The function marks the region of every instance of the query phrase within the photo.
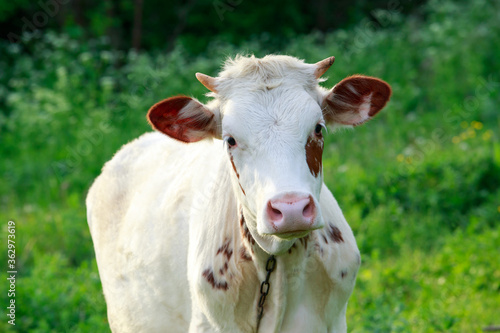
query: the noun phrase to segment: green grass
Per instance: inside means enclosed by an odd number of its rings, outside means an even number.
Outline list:
[[[295,37],[283,51],[264,47],[256,40],[238,48],[215,41],[208,53],[194,56],[179,47],[169,54],[139,54],[111,51],[108,44],[101,40],[78,43],[64,36],[46,33],[40,41],[26,37],[22,45],[0,45],[4,53],[0,59],[0,201],[1,239],[7,239],[7,220],[16,220],[17,280],[17,330],[24,332],[102,332],[107,328],[105,307],[85,215],[84,199],[88,188],[102,166],[120,146],[149,129],[144,117],[148,108],[159,100],[177,94],[189,94],[204,100],[205,88],[193,77],[197,71],[215,75],[225,57],[240,52],[262,56],[271,52],[294,55],[312,63],[332,55],[337,56],[325,86],[331,86],[344,77],[356,73],[382,77],[393,86],[392,101],[375,120],[351,131],[342,131],[328,135],[324,158],[325,181],[336,197],[354,231],[363,259],[356,287],[348,308],[348,325],[353,332],[479,332],[483,327],[500,323],[500,265],[498,260],[500,208],[500,119],[498,109],[500,102],[500,35],[499,4],[480,0],[469,4],[431,1],[426,7],[425,20],[387,12],[389,23],[373,30],[363,23],[351,30]],[[0,320],[0,331],[13,330],[4,320]],[[0,304],[8,304],[7,293],[1,292]],[[6,256],[0,259],[0,267],[6,267]],[[6,282],[6,272],[2,270],[0,279]]]
[[[398,256],[384,257],[377,251],[372,252],[371,256],[366,257],[358,278],[356,288],[348,308],[348,322],[353,332],[481,332],[484,327],[498,323],[498,307],[500,303],[500,269],[494,265],[498,262],[498,250],[500,246],[500,231],[491,229],[483,233],[459,230],[453,234],[443,237],[443,243],[439,248],[432,251],[424,251],[408,246],[403,247]]]

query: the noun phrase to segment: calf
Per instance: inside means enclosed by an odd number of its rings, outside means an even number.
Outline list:
[[[107,304],[109,322],[113,332],[290,332],[346,332],[346,302],[353,289],[360,261],[360,256],[353,234],[333,196],[323,182],[322,159],[325,127],[356,126],[370,119],[384,107],[391,94],[390,85],[376,78],[357,75],[346,78],[329,91],[319,86],[320,78],[334,62],[332,57],[311,65],[290,56],[240,57],[227,61],[218,78],[196,73],[199,81],[211,91],[212,100],[206,105],[188,96],[176,96],[157,103],[149,110],[148,120],[157,132],[146,134],[126,145],[106,164],[91,188],[87,198],[88,221],[94,243],[99,271]]]

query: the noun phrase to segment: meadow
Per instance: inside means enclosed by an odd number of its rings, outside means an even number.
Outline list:
[[[0,257],[0,305],[3,310],[0,331],[40,332],[108,332],[106,309],[87,225],[84,200],[90,184],[119,147],[150,129],[144,117],[150,106],[160,100],[176,94],[189,94],[206,102],[206,90],[195,78],[196,71],[215,76],[225,58],[241,53],[262,56],[271,53],[289,54],[313,63],[332,55],[337,58],[324,85],[329,88],[346,76],[358,73],[381,77],[393,87],[391,102],[374,120],[353,130],[331,133],[327,136],[324,154],[324,177],[352,227],[362,254],[362,264],[348,308],[347,320],[350,332],[480,332],[486,327],[500,324],[500,66],[500,3],[496,1],[451,2],[430,0],[425,6],[423,16],[404,16],[396,10],[376,12],[377,21],[364,21],[346,30],[297,36],[280,49],[257,37],[237,46],[214,40],[206,53],[195,55],[178,46],[167,54],[159,52],[138,53],[113,50],[105,38],[79,43],[66,35],[46,32],[41,35],[25,34],[20,44],[0,43],[0,212],[2,253],[7,253],[7,222],[12,219],[16,225],[16,326],[9,325],[4,311],[9,303],[6,254]]]

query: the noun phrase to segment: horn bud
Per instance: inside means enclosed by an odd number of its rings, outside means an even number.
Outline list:
[[[335,57],[333,56],[320,61],[315,64],[316,68],[314,74],[316,78],[317,79],[321,77],[331,66],[334,63]]]
[[[215,93],[217,93],[216,86],[216,78],[200,73],[196,73],[196,77],[200,82],[202,84],[209,90]]]

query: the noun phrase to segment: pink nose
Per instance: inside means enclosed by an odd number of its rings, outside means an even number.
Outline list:
[[[267,205],[267,216],[271,225],[276,232],[277,233],[292,233],[310,230],[314,222],[316,215],[316,209],[313,198],[309,195],[286,194],[270,200]]]

